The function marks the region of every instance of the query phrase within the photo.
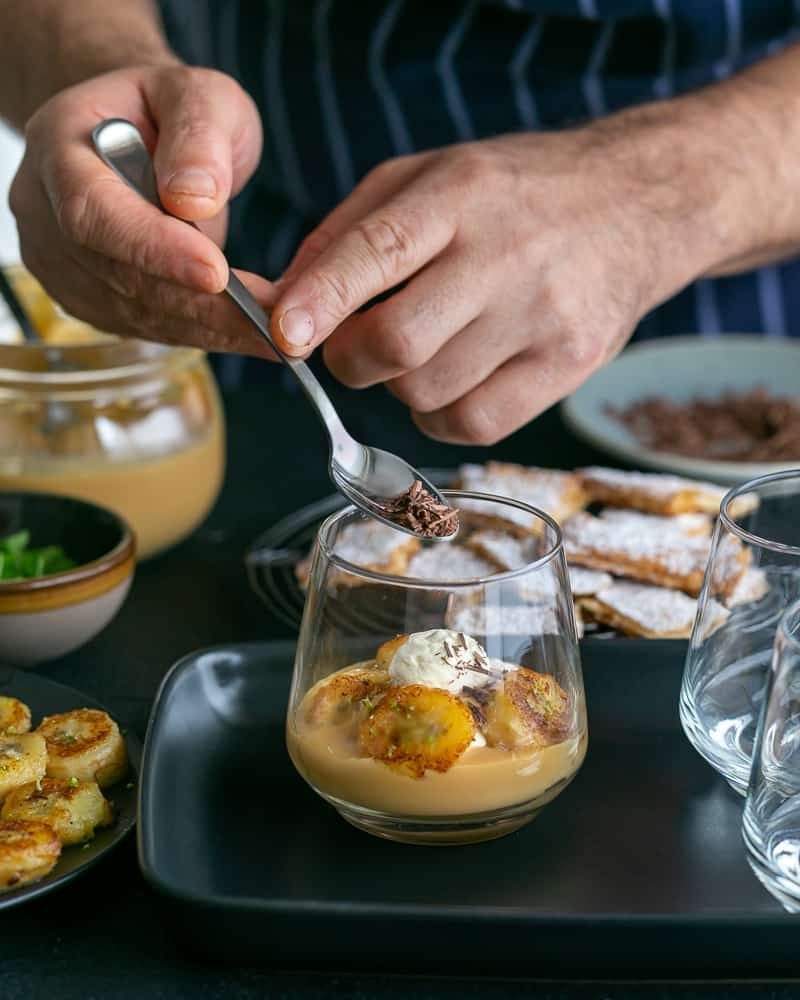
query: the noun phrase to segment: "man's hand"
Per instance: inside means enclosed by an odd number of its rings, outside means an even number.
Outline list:
[[[435,439],[490,444],[513,431],[575,388],[622,347],[642,315],[689,278],[691,264],[655,205],[660,195],[652,178],[636,176],[641,164],[632,153],[626,159],[613,136],[591,128],[564,133],[503,137],[388,162],[372,172],[305,242],[282,281],[273,316],[273,331],[287,351],[301,355],[325,341],[324,357],[333,374],[350,387],[362,387],[382,382],[409,406],[419,427]],[[359,308],[392,288],[393,295],[363,312]]]
[[[261,123],[254,103],[232,79],[215,71],[188,68],[171,59],[162,65],[127,68],[104,74],[61,92],[42,105],[26,126],[26,153],[11,190],[9,202],[18,222],[23,261],[51,294],[71,313],[103,330],[181,344],[264,355],[269,351],[232,304],[219,293],[227,283],[227,266],[219,247],[225,236],[228,201],[251,176],[259,160],[262,141]],[[156,210],[111,173],[91,147],[91,131],[98,122],[107,117],[128,118],[138,126],[153,154],[161,199],[170,213],[202,225],[203,233]],[[244,275],[250,290],[265,303],[272,296],[272,286],[259,276]]]

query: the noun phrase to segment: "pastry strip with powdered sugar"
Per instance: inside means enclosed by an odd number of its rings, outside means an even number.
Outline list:
[[[697,608],[697,601],[682,592],[661,587],[627,581],[617,581],[592,597],[581,600],[581,608],[594,619],[627,635],[650,638],[689,638],[693,626]],[[710,609],[713,613],[709,621],[711,627],[716,628],[725,620],[729,613],[723,606],[712,600]]]
[[[585,506],[586,498],[578,476],[568,472],[497,462],[490,462],[485,465],[466,464],[459,468],[458,484],[460,489],[516,500],[541,509],[560,522]],[[521,536],[539,533],[542,523],[520,509],[504,506],[501,514],[498,505],[487,501],[462,500],[459,507],[470,519],[485,526],[507,530]]]
[[[719,511],[720,503],[727,491],[725,487],[666,474],[621,471],[617,469],[593,466],[578,470],[583,486],[592,502],[598,502],[617,507],[630,508],[649,513],[664,515],[698,512],[716,515]],[[738,498],[731,511],[734,516],[740,516],[754,509],[758,500],[750,494]]]
[[[640,527],[635,530],[581,512],[570,519],[563,530],[567,557],[570,562],[659,586],[676,588],[696,597],[700,590],[710,550],[710,542],[707,538],[666,534],[656,529]],[[749,553],[729,537],[717,553],[715,592],[723,594],[731,590],[747,565]]]

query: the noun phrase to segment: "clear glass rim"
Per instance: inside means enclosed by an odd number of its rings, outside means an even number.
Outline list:
[[[134,338],[117,338],[107,341],[88,344],[57,345],[37,344],[0,344],[0,386],[11,391],[51,391],[63,389],[92,387],[120,380],[140,377],[174,368],[188,367],[198,363],[205,356],[203,352],[195,348],[157,343]],[[43,370],[30,370],[23,367],[15,367],[14,361],[39,355],[47,359],[54,357],[63,358],[66,370],[61,371],[50,368]],[[80,367],[87,358],[102,362],[94,367]]]
[[[426,579],[400,576],[367,569],[351,562],[334,553],[327,540],[331,531],[340,520],[359,511],[354,505],[350,504],[328,516],[317,531],[317,544],[327,560],[345,572],[376,582],[413,589],[429,589],[446,590],[470,588],[488,583],[495,583],[516,578],[543,567],[553,560],[563,548],[563,535],[560,527],[551,515],[540,509],[520,501],[488,494],[467,491],[442,489],[442,495],[449,498],[489,501],[505,506],[511,506],[537,517],[553,530],[555,539],[547,552],[522,566],[512,570],[502,571],[487,576],[458,580],[446,580]]]
[[[780,634],[784,642],[788,644],[794,649],[800,652],[800,600],[796,600],[786,608],[780,618],[779,627]]]
[[[800,556],[800,546],[774,541],[751,532],[739,525],[728,512],[729,505],[736,499],[749,493],[756,493],[763,487],[777,482],[796,480],[800,483],[800,468],[773,473],[752,479],[734,487],[727,492],[720,503],[720,519],[726,528],[742,540],[751,544],[777,552]]]

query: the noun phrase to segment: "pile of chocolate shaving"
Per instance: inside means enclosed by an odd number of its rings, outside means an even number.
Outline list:
[[[409,489],[394,499],[379,506],[380,512],[388,519],[401,526],[425,537],[447,537],[457,533],[459,526],[458,511],[438,501],[424,486],[420,480],[415,480]]]
[[[459,632],[456,635],[455,646],[444,640],[443,645],[445,653],[444,662],[458,672],[470,671],[491,676],[491,672],[488,668],[489,664],[487,659],[479,650],[472,653],[463,633]]]
[[[726,393],[716,399],[698,397],[682,403],[659,397],[646,397],[624,408],[607,407],[608,412],[626,426],[642,444],[654,450],[701,458],[732,461],[792,461],[800,459],[800,399],[773,396],[761,387],[745,393]]]

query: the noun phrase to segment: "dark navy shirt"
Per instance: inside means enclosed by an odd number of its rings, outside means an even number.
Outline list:
[[[161,0],[168,36],[175,49],[190,63],[214,67],[233,75],[257,101],[265,128],[265,152],[255,177],[233,205],[228,251],[233,263],[273,278],[279,276],[302,237],[377,163],[396,155],[514,131],[556,129],[600,117],[620,108],[684,92],[726,76],[794,41],[800,22],[800,0],[431,0]],[[800,336],[800,263],[793,262],[731,277],[700,280],[643,319],[638,338],[695,332],[711,337],[727,331],[761,332],[773,337]],[[228,361],[228,377],[234,376],[241,360]]]

